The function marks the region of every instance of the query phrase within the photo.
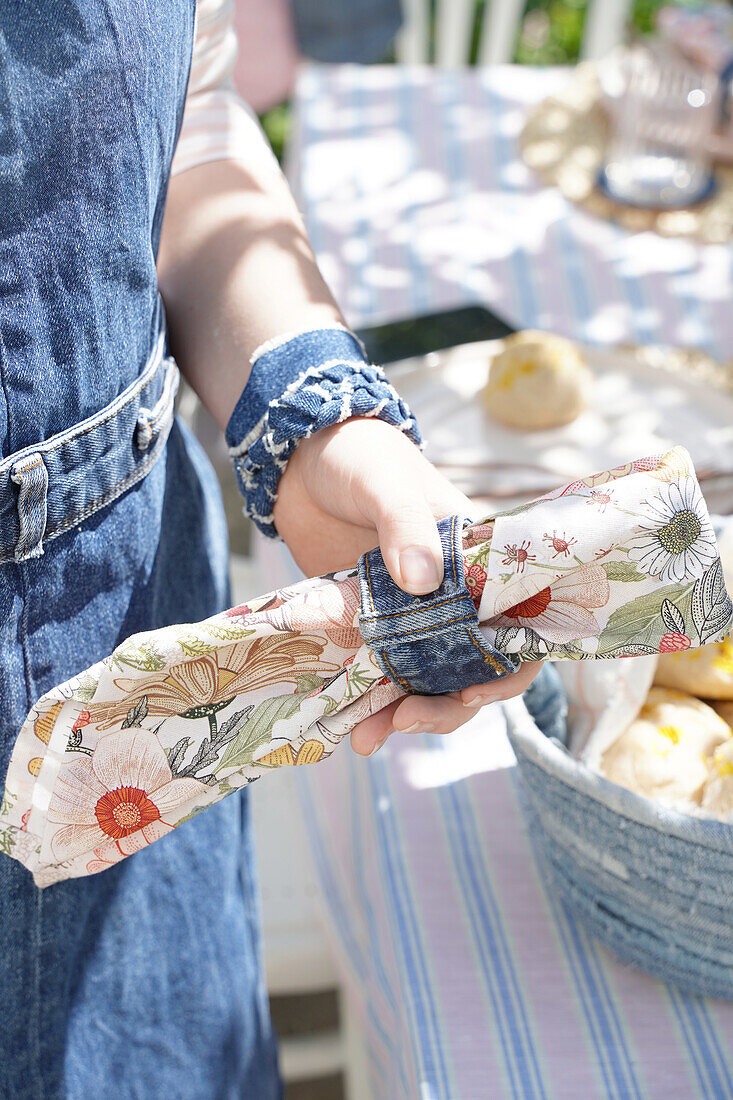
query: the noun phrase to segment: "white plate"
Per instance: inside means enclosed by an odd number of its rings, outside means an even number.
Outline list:
[[[591,407],[570,424],[554,430],[522,431],[502,426],[485,411],[478,393],[486,382],[490,360],[504,345],[497,340],[465,345],[389,365],[388,374],[411,407],[428,442],[426,455],[472,498],[504,507],[519,499],[529,499],[573,479],[681,444],[691,452],[711,512],[733,512],[733,392],[726,371],[703,357],[659,349],[604,349],[588,346],[581,349],[595,378]]]

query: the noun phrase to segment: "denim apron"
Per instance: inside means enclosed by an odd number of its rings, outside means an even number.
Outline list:
[[[227,538],[218,485],[200,446],[173,414],[178,371],[169,356],[155,267],[169,171],[182,114],[193,40],[194,0],[4,0],[0,8],[0,750],[3,781],[13,741],[30,704],[46,690],[108,654],[122,639],[138,631],[206,617],[228,605]],[[71,880],[40,892],[20,864],[0,855],[0,1099],[104,1096],[114,1081],[129,1097],[270,1099],[280,1094],[261,969],[256,887],[246,800],[235,795],[151,848],[92,878]]]

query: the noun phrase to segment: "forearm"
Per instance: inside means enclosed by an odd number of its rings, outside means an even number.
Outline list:
[[[340,322],[341,315],[319,272],[297,207],[272,157],[257,150],[251,165],[228,159],[201,165],[173,177],[169,190],[158,262],[159,283],[168,316],[172,351],[185,377],[223,430],[247,380],[251,353],[266,340],[299,329]]]

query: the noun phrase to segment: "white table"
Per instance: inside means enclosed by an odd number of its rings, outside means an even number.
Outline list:
[[[544,885],[526,832],[517,779],[500,709],[494,707],[448,738],[396,736],[369,762],[356,758],[345,744],[326,765],[297,771],[310,844],[317,863],[333,939],[363,1013],[374,1100],[502,1100],[506,1097],[575,1100],[638,1097],[677,1100],[733,1098],[733,1006],[694,999],[621,965],[583,931]],[[642,340],[695,344],[717,352],[730,346],[732,331],[730,250],[628,234],[573,209],[554,191],[540,188],[517,158],[515,142],[525,105],[555,89],[563,74],[507,67],[468,73],[393,68],[311,67],[299,84],[291,173],[321,265],[351,324],[360,325],[480,300],[518,326],[538,325],[591,341]],[[259,555],[266,588],[292,580],[295,570],[283,549],[266,544]]]

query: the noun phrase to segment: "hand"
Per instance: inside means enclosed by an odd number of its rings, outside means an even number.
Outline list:
[[[310,576],[354,566],[361,554],[379,544],[388,572],[402,589],[415,595],[433,592],[443,580],[443,554],[435,519],[456,513],[471,515],[471,502],[438,472],[397,428],[372,418],[353,418],[300,442],[281,479],[274,515],[276,526],[301,569]],[[542,663],[529,662],[516,673],[490,684],[479,685],[445,696],[409,696],[386,707],[357,724],[351,735],[352,748],[361,755],[369,755],[383,744],[392,731],[449,733],[469,719],[481,705],[521,694],[537,675]]]

